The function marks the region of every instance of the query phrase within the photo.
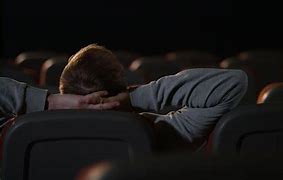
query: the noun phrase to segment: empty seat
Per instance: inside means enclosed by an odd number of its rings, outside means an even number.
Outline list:
[[[153,140],[151,129],[146,122],[142,121],[138,115],[131,113],[111,111],[73,110],[57,110],[55,111],[48,111],[32,113],[17,118],[16,123],[10,128],[5,137],[4,142],[4,152],[2,165],[3,169],[2,174],[4,180],[51,180],[74,179],[75,175],[81,168],[93,163],[105,160],[116,160],[120,159],[133,161],[133,159],[147,155],[151,155]]]
[[[65,66],[67,65],[68,61],[68,56],[56,56],[58,57],[53,57],[45,61],[42,66],[40,74],[40,85],[43,86],[53,86],[58,87],[61,74]]]
[[[257,102],[258,104],[265,103],[283,103],[283,83],[281,82],[279,83],[272,83],[268,85],[260,92]]]
[[[199,180],[216,179],[220,180],[259,179],[278,179],[283,178],[282,156],[268,157],[241,157],[219,156],[188,155],[183,153],[181,153],[168,156],[164,156],[140,160],[133,163],[122,162],[118,163],[113,163],[109,165],[105,164],[102,164],[95,167],[91,167],[83,172],[76,180],[159,180],[186,179]]]
[[[238,54],[238,58],[242,61],[261,61],[271,63],[281,63],[282,65],[283,58],[283,54],[282,50],[260,49],[254,49],[256,50],[251,50],[242,52]]]
[[[144,77],[140,74],[134,71],[131,71],[127,69],[125,71],[127,84],[131,86],[131,85],[135,85],[144,84],[145,82]]]
[[[129,51],[123,50],[116,50],[118,51],[113,51],[113,52],[116,56],[117,58],[123,66],[127,69],[134,60],[140,57],[141,56],[137,53]]]
[[[255,49],[257,50],[252,50],[243,52],[238,54],[237,58],[247,67],[252,71],[255,76],[256,87],[256,91],[257,95],[259,94],[262,89],[263,88],[267,85],[273,82],[278,82],[283,81],[283,55],[282,51],[278,50],[277,50]]]
[[[167,54],[166,55],[166,59],[169,61],[173,61],[177,62],[181,65],[183,69],[191,68],[204,67],[218,67],[218,65],[221,59],[213,54],[208,52],[202,51],[193,50],[190,50],[186,51],[181,51],[171,52]]]
[[[283,149],[283,106],[271,105],[252,105],[248,106],[243,106],[238,108],[223,116],[219,121],[214,129],[212,137],[212,152],[219,154],[239,154],[237,155],[246,154],[257,154],[261,155],[272,154],[277,154],[282,153]]]
[[[220,62],[220,68],[229,69],[240,69],[244,71],[245,71],[248,76],[248,88],[246,93],[241,101],[241,105],[246,104],[255,104],[257,99],[257,94],[255,76],[254,71],[248,66],[244,63],[238,59],[234,57],[230,57],[225,59]]]
[[[36,82],[40,81],[39,80],[39,75],[42,64],[48,59],[55,56],[58,56],[58,53],[53,52],[39,51],[33,51],[29,52],[24,52],[18,55],[15,60],[15,64],[29,73],[33,76]]]
[[[21,82],[25,82],[31,85],[35,85],[36,84],[31,76],[23,71],[23,70],[18,67],[14,65],[4,65],[0,67],[0,76],[4,77],[8,77],[16,80]]]
[[[177,63],[172,61],[173,62],[166,62],[166,60],[162,57],[156,56],[158,57],[146,57],[140,58],[134,61],[130,66],[130,70],[136,72],[142,76],[143,76],[144,79],[146,83],[152,81],[152,80],[156,80],[161,77],[167,75],[175,74],[181,70],[181,66]]]

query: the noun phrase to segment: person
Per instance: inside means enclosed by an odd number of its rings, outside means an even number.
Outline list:
[[[153,81],[148,84],[132,88],[127,88],[123,68],[113,53],[109,50],[94,43],[83,48],[73,55],[64,69],[60,79],[60,94],[74,94],[85,95],[92,92],[103,91],[109,92],[97,98],[100,105],[104,102],[116,102],[120,103],[116,108],[117,110],[143,112],[145,112],[141,114],[154,124],[157,134],[161,146],[165,144],[167,149],[176,147],[176,144],[181,145],[188,145],[195,149],[199,147],[205,141],[212,130],[218,119],[237,105],[245,93],[247,88],[247,76],[242,70],[230,70],[206,68],[193,69],[185,70],[175,75],[171,75],[163,77],[156,81]],[[167,107],[177,110],[164,115],[159,115]],[[173,145],[168,148],[168,144]],[[101,109],[104,108],[97,106]]]
[[[181,145],[187,145],[194,150],[199,149],[205,142],[218,120],[226,113],[237,106],[247,89],[247,75],[241,70],[231,70],[207,68],[190,69],[182,71],[176,74],[163,77],[150,83],[133,88],[127,88],[123,82],[123,70],[110,51],[102,47],[95,45],[90,45],[80,51],[70,58],[68,65],[65,67],[60,80],[60,88],[61,94],[52,94],[48,96],[46,91],[34,88],[25,84],[5,79],[9,82],[0,82],[2,84],[0,98],[1,113],[7,115],[11,114],[13,115],[25,113],[47,109],[85,108],[101,110],[110,109],[143,112],[149,112],[143,114],[155,127],[160,144],[160,149],[165,148],[175,148],[176,144]],[[167,106],[179,108],[175,111],[159,115],[158,113],[162,112]],[[94,66],[85,65],[94,60]],[[90,76],[88,73],[92,74],[97,72],[97,76]]]

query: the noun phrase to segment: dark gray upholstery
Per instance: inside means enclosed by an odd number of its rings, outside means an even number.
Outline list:
[[[248,76],[248,88],[246,93],[241,101],[241,105],[251,104],[255,104],[257,99],[256,78],[255,72],[246,64],[238,59],[234,57],[224,59],[220,64],[220,67],[226,69],[240,69],[244,71],[245,71]]]
[[[55,56],[59,55],[58,54],[54,52],[37,51],[33,51],[31,52],[25,52],[21,53],[16,57],[15,62],[17,65],[23,68],[26,68],[40,71],[41,66],[45,61],[46,60],[51,57]]]
[[[260,154],[258,155],[267,154],[282,154],[283,148],[283,106],[273,105],[252,105],[248,106],[243,106],[236,109],[227,114],[221,118],[214,129],[212,140],[212,152],[219,154]]]
[[[177,51],[169,53],[166,55],[166,59],[169,61],[174,61],[179,63],[182,67],[182,69],[202,67],[218,67],[219,63],[221,59],[213,54],[205,51],[195,50],[188,50],[186,51]]]
[[[132,161],[134,158],[152,154],[152,150],[153,138],[150,127],[136,114],[130,113],[111,111],[73,110],[58,110],[54,111],[49,111],[32,113],[19,117],[6,135],[4,143],[3,170],[3,180],[47,180],[54,179],[52,180],[74,179],[75,175],[81,168],[93,163],[105,160],[116,160],[120,159]]]
[[[45,61],[43,65],[42,66],[40,76],[40,85],[43,86],[56,86],[58,87],[61,74],[65,66],[67,65],[68,61],[68,56],[56,56],[58,57],[53,57]]]
[[[42,64],[48,59],[52,57],[60,55],[59,53],[46,51],[31,51],[29,52],[24,52],[19,54],[15,59],[15,64],[22,69],[23,69],[32,76],[37,83],[39,82],[39,77]]]
[[[258,49],[247,51],[246,51],[239,54],[237,57],[242,63],[242,64],[250,69],[253,73],[255,77],[256,86],[256,90],[257,96],[263,87],[264,88],[267,85],[273,82],[278,82],[283,81],[283,52],[280,50]]]
[[[140,58],[136,60],[131,64],[130,69],[130,70],[135,72],[141,75],[144,79],[146,83],[151,81],[156,80],[161,77],[167,75],[169,75],[177,73],[181,70],[181,66],[176,62],[171,61],[173,62],[166,61],[163,57],[159,56],[155,56],[157,57],[146,57]]]
[[[118,51],[113,51],[113,52],[121,64],[127,69],[133,61],[139,57],[141,56],[138,53],[125,50],[116,50]]]
[[[175,154],[173,155],[151,159],[141,160],[133,164],[123,163],[119,163],[113,164],[113,167],[105,174],[101,180],[184,180],[207,180],[211,179],[224,180],[255,179],[279,179],[283,178],[282,156],[258,157],[242,157],[218,156],[189,155],[185,154]],[[89,180],[96,180],[90,178]],[[81,180],[85,180],[87,179],[78,179]]]

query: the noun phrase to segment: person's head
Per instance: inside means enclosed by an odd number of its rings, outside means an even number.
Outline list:
[[[76,94],[83,95],[91,93],[97,91],[105,90],[109,92],[109,95],[115,95],[127,89],[127,84],[125,78],[124,70],[122,66],[114,54],[109,50],[101,46],[95,44],[91,44],[81,49],[77,53],[70,57],[68,64],[65,67],[61,75],[60,80],[60,85],[59,89],[61,94]]]

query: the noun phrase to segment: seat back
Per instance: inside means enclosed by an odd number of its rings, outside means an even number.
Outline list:
[[[238,54],[238,58],[242,60],[243,61],[255,61],[260,62],[258,61],[267,62],[282,62],[283,58],[283,54],[282,50],[270,49],[255,49],[253,50],[245,51]]]
[[[36,70],[40,70],[41,65],[49,58],[55,56],[59,55],[58,54],[54,52],[37,51],[33,51],[31,52],[25,52],[21,53],[16,57],[15,62],[17,65],[23,68],[26,68]]]
[[[260,93],[258,97],[257,103],[259,104],[264,103],[283,103],[283,83],[281,82],[279,83],[272,83],[266,86]]]
[[[237,58],[244,64],[250,68],[254,73],[255,75],[257,95],[258,95],[263,88],[267,85],[273,82],[278,82],[283,81],[283,54],[281,50],[255,49],[257,50],[246,51],[238,54]]]
[[[218,67],[218,65],[221,59],[213,54],[205,51],[195,50],[189,50],[185,51],[181,51],[171,52],[166,54],[166,59],[169,61],[174,61],[179,63],[182,67],[182,69],[193,68],[213,67]]]
[[[39,51],[32,51],[30,52],[24,52],[18,55],[15,60],[15,64],[19,67],[25,70],[25,72],[26,72],[33,76],[35,81],[38,83],[39,81],[39,76],[42,64],[48,59],[55,56],[58,56],[58,53],[53,52]]]
[[[74,179],[75,175],[81,168],[93,163],[105,160],[116,160],[120,159],[132,161],[134,158],[152,154],[152,137],[151,130],[148,125],[137,115],[132,113],[109,111],[75,110],[57,110],[55,111],[49,111],[32,113],[17,118],[16,122],[9,130],[4,140],[3,173],[3,180],[51,180]]]
[[[128,70],[127,68],[125,71],[127,84],[130,85],[128,86],[135,85],[144,84],[145,82],[144,77],[140,74],[137,72]]]
[[[181,70],[181,66],[176,62],[170,62],[166,61],[163,57],[145,57],[135,60],[130,66],[130,70],[136,72],[142,76],[143,76],[144,79],[146,83],[152,81],[152,80],[156,80],[161,77],[167,75],[175,74]]]
[[[248,76],[248,88],[246,93],[242,99],[241,101],[241,105],[246,104],[255,104],[256,102],[257,96],[256,81],[255,72],[248,66],[244,63],[238,59],[234,57],[229,57],[231,58],[227,58],[221,61],[220,66],[221,68],[228,69],[240,69],[244,71],[245,71]]]
[[[282,153],[283,149],[283,107],[275,105],[251,105],[249,106],[243,106],[236,109],[227,114],[221,118],[214,129],[212,137],[212,150],[214,153],[223,154],[227,153],[230,154],[263,154]]]
[[[138,53],[130,51],[124,50],[116,50],[118,51],[113,51],[113,52],[121,64],[127,69],[134,60],[140,57],[140,55]]]
[[[68,61],[68,56],[56,56],[58,57],[53,57],[45,61],[42,66],[40,74],[40,85],[43,86],[53,86],[58,87],[61,74],[65,66],[67,65]]]
[[[33,79],[33,77],[26,73],[21,69],[18,67],[14,65],[5,65],[0,67],[0,76],[2,77],[6,77],[14,79],[18,81],[24,82],[30,84],[30,85],[34,85],[36,84]]]
[[[278,179],[283,178],[282,156],[258,157],[249,157],[217,156],[208,156],[179,153],[177,154],[172,154],[169,156],[163,156],[155,158],[139,160],[134,163],[115,163],[109,168],[103,171],[100,170],[95,167],[84,174],[76,180],[97,180],[93,177],[103,177],[96,179],[105,180],[156,180],[189,179],[200,180],[215,179],[220,180],[257,179]]]

